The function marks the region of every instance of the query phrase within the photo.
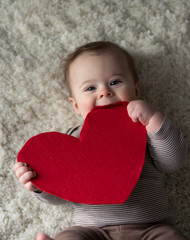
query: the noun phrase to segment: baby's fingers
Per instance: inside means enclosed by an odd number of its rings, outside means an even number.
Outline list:
[[[17,168],[15,172],[16,175],[19,179],[24,173],[31,171],[31,169],[27,167],[24,166],[20,166],[22,167]]]
[[[18,162],[16,164],[15,162],[14,169],[15,173],[23,187],[27,190],[29,191],[33,191],[38,190],[37,187],[36,187],[29,181],[33,178],[36,177],[37,174],[29,167],[28,166],[26,163]]]
[[[136,109],[135,110],[136,104],[135,106],[135,101],[131,101],[128,105],[127,108],[128,114],[132,121],[134,122],[138,122],[139,120]]]
[[[32,178],[36,176],[36,173],[33,171],[26,171],[28,172],[24,172],[19,178],[20,183],[24,186],[25,184],[29,182]]]
[[[136,105],[135,106],[136,102],[137,101],[132,101],[128,103],[127,108],[128,116],[129,114],[130,118],[135,109]]]
[[[16,162],[14,165],[14,171],[16,172],[18,168],[23,167],[23,166],[27,167],[27,164],[22,162]]]
[[[27,182],[24,186],[25,189],[29,191],[35,191],[39,189],[36,187],[29,181],[30,182]]]

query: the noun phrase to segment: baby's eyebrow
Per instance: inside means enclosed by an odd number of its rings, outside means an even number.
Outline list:
[[[118,73],[112,75],[112,77],[118,76],[125,77],[127,77],[123,74],[119,73],[117,74]]]
[[[84,85],[90,83],[91,83],[96,80],[92,79],[88,79],[90,80],[87,80],[81,83],[82,84],[78,87],[80,88]]]

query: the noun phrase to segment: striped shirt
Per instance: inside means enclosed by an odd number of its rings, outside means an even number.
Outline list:
[[[157,222],[170,223],[174,222],[172,211],[169,206],[167,195],[164,188],[163,178],[165,173],[171,173],[179,169],[184,164],[188,154],[188,149],[183,139],[181,131],[175,128],[170,120],[166,116],[164,122],[158,133],[147,132],[147,145],[144,164],[141,175],[135,187],[126,202],[122,204],[100,205],[91,205],[74,203],[74,214],[73,218],[75,225],[102,227],[110,225],[116,225],[132,223],[153,223]],[[40,200],[44,202],[58,205],[67,203],[67,201],[48,194],[44,192],[35,194]],[[79,137],[82,126],[78,126],[70,130],[66,133],[75,137]]]

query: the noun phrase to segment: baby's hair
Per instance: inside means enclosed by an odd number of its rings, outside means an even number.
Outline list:
[[[121,52],[125,55],[135,83],[139,82],[138,81],[138,79],[135,67],[134,61],[132,57],[125,49],[114,43],[107,41],[97,41],[95,42],[91,42],[81,46],[75,49],[75,51],[68,55],[66,59],[65,58],[64,69],[64,76],[68,86],[70,95],[71,95],[71,91],[69,81],[69,69],[72,62],[79,56],[84,53],[90,52],[93,53],[98,54],[96,55],[106,52],[114,52],[114,50],[117,50]]]

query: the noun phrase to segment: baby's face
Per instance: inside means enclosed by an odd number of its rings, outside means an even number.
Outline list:
[[[128,64],[127,60],[123,53],[116,51],[113,53],[103,53],[99,55],[91,53],[84,53],[78,57],[71,63],[69,71],[69,78],[72,97],[69,98],[69,100],[72,104],[76,112],[84,119],[85,119],[87,115],[95,106],[99,106],[106,105],[119,102],[120,101],[130,101],[136,99],[138,94],[139,90],[138,88],[139,84],[135,84],[130,70]]]

